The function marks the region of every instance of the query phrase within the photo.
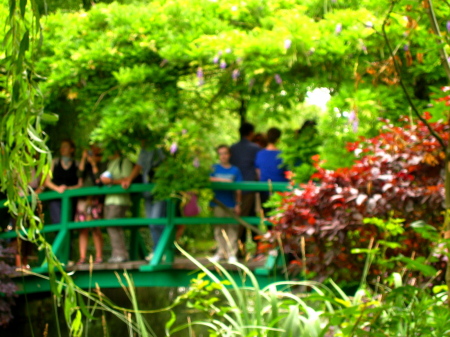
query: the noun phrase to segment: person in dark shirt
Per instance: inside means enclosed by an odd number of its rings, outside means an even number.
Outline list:
[[[255,161],[256,155],[261,149],[261,147],[251,141],[254,135],[254,125],[245,121],[241,126],[239,130],[240,136],[240,141],[232,145],[230,149],[231,155],[230,161],[231,165],[238,167],[242,174],[244,181],[256,181],[258,180],[256,172]],[[255,192],[249,191],[243,191],[242,195],[241,216],[255,216]],[[246,231],[244,227],[240,225],[239,228],[239,238],[244,245],[246,241]]]
[[[53,176],[46,179],[45,186],[54,191],[61,193],[68,189],[74,189],[82,186],[82,179],[78,178],[78,164],[74,159],[75,145],[73,141],[69,139],[61,141],[60,152],[61,158],[55,158],[52,162],[51,169]],[[51,220],[53,224],[59,224],[61,219],[61,200],[52,200],[49,204]]]
[[[257,173],[260,181],[287,182],[288,180],[285,175],[286,169],[280,157],[281,152],[277,147],[277,143],[281,136],[281,131],[276,128],[270,128],[267,133],[267,137],[268,143],[267,147],[259,152],[256,157],[255,164],[257,169]],[[265,203],[269,197],[269,192],[261,192],[261,204]]]

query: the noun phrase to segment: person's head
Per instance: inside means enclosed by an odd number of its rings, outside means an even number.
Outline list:
[[[267,133],[267,140],[269,144],[274,144],[280,139],[281,135],[281,130],[280,130],[277,128],[270,128]]]
[[[90,151],[88,151],[92,154],[92,158],[97,162],[99,162],[102,160],[103,152],[101,148],[98,144],[92,144],[90,147]]]
[[[265,135],[261,133],[256,133],[251,140],[254,143],[258,144],[261,148],[265,148],[267,145],[267,139]]]
[[[225,145],[219,145],[217,148],[217,153],[221,164],[229,164],[230,157],[231,155],[229,146]]]
[[[68,157],[72,158],[74,156],[75,148],[75,143],[70,139],[65,139],[61,141],[60,149],[60,153],[61,157]]]
[[[297,132],[297,135],[300,135],[308,130],[313,130],[313,132],[316,132],[317,130],[317,125],[316,121],[312,120],[306,120],[302,126]]]
[[[251,137],[253,135],[254,131],[254,125],[248,122],[243,122],[239,129],[240,137],[243,138]]]

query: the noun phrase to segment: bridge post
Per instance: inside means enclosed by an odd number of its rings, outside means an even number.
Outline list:
[[[173,243],[175,235],[175,227],[176,205],[175,201],[172,199],[167,200],[166,217],[166,222],[165,227],[155,251],[152,259],[149,265],[145,265],[140,267],[140,271],[148,271],[164,269],[170,268],[174,260],[174,250]],[[165,264],[162,264],[163,257],[165,257]]]

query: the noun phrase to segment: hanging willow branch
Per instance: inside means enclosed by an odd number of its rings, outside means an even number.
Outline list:
[[[62,265],[52,251],[52,247],[41,234],[43,224],[39,215],[35,214],[37,202],[37,196],[29,186],[30,182],[37,177],[41,177],[41,183],[49,173],[51,158],[46,142],[46,138],[41,125],[41,121],[50,120],[55,121],[55,116],[45,113],[43,109],[43,97],[37,80],[42,79],[35,73],[34,64],[38,57],[43,38],[40,23],[41,14],[39,9],[46,8],[44,0],[9,0],[9,14],[6,20],[6,31],[3,43],[5,51],[5,56],[0,66],[4,68],[4,90],[5,104],[0,107],[1,118],[0,123],[0,188],[2,192],[6,192],[9,211],[12,217],[16,219],[16,231],[21,238],[32,242],[45,251],[49,270],[50,282],[52,291],[58,304],[64,291],[66,308],[65,317],[71,331],[71,336],[81,336],[82,326],[76,319],[82,315],[82,299],[76,296],[74,281],[65,271]],[[56,271],[60,273],[60,279],[67,285],[64,289],[57,286]]]

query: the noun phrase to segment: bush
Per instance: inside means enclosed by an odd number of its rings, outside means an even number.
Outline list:
[[[436,228],[443,223],[444,195],[443,174],[445,154],[442,148],[423,123],[412,124],[408,118],[403,118],[399,126],[395,126],[385,119],[380,135],[369,139],[361,138],[359,142],[348,144],[347,149],[353,152],[358,158],[351,167],[334,170],[326,170],[322,168],[318,157],[315,158],[316,173],[311,177],[318,182],[310,182],[290,192],[279,194],[277,214],[270,219],[275,225],[272,237],[282,236],[285,252],[300,257],[302,237],[305,241],[305,257],[290,264],[293,269],[302,268],[312,277],[321,280],[331,276],[334,280],[345,281],[358,280],[364,265],[365,254],[352,254],[352,248],[368,248],[370,242],[383,240],[389,235],[389,241],[400,243],[389,246],[386,255],[401,254],[407,257],[426,257],[430,255],[433,244],[430,240],[419,236],[411,226],[418,218]],[[404,219],[403,231],[389,232],[388,228],[364,222],[363,218],[374,217],[386,220],[393,218]],[[430,124],[435,132],[447,142],[449,129],[448,123],[436,122]],[[375,277],[381,273],[376,265],[371,267],[371,275]]]

